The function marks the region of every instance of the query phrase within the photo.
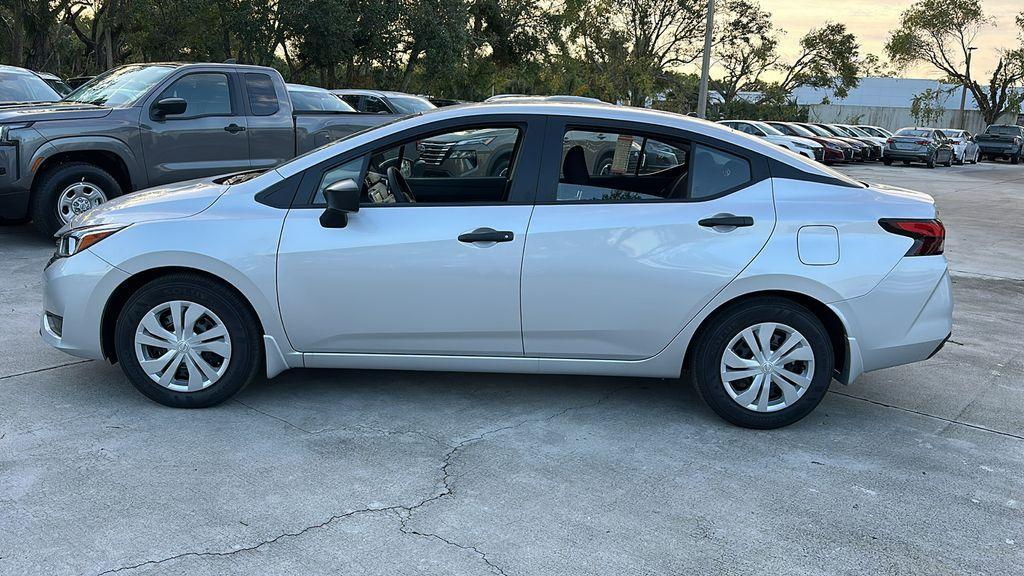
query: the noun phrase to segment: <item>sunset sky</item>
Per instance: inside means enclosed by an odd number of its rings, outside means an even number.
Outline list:
[[[913,3],[908,0],[760,0],[761,5],[773,14],[775,25],[787,31],[782,46],[782,53],[789,55],[795,55],[799,38],[810,29],[831,21],[844,23],[860,40],[863,53],[875,53],[884,59],[883,47],[890,33],[897,25],[901,12]],[[995,18],[996,26],[982,31],[975,43],[978,48],[973,57],[972,69],[982,73],[990,73],[997,59],[996,48],[1013,46],[1017,35],[1014,21],[1015,15],[1024,9],[1024,0],[983,0],[982,5],[987,14]],[[926,67],[921,67],[915,70],[904,71],[904,77],[938,78],[938,73]]]

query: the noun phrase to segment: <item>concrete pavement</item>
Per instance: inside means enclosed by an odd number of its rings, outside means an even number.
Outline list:
[[[957,305],[953,341],[929,362],[869,374],[850,387],[836,386],[812,416],[781,431],[751,431],[727,426],[675,381],[581,377],[356,371],[295,371],[245,390],[236,400],[211,410],[185,411],[162,408],[134,391],[116,367],[74,359],[46,347],[38,338],[39,272],[53,246],[22,227],[0,227],[0,311],[0,574],[505,574],[1013,574],[1024,564],[1024,199],[1024,167],[984,164],[950,169],[870,166],[844,169],[855,177],[920,189],[935,195],[947,226]]]

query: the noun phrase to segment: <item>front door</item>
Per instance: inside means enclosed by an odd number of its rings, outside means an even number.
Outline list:
[[[196,71],[180,76],[148,102],[142,113],[141,134],[150,185],[157,185],[245,170],[250,167],[248,136],[246,132],[246,117],[241,111],[233,75],[222,71]],[[183,98],[188,105],[183,114],[160,117],[151,114],[153,104],[164,98]]]
[[[526,147],[518,145],[507,170],[487,176],[492,152],[509,140],[522,143],[531,121],[519,125],[455,127],[441,133],[420,134],[321,169],[311,168],[302,180],[315,182],[309,207],[291,209],[286,217],[279,250],[278,273],[280,309],[292,348],[304,352],[522,356],[519,283],[526,232],[533,206],[531,202],[537,170],[521,170]],[[324,228],[318,220],[323,210],[323,188],[347,177],[363,183],[362,204],[343,228]],[[443,156],[423,159],[417,151],[427,139],[445,144]],[[421,177],[423,162],[430,162],[430,177]]]
[[[765,244],[775,224],[772,188],[762,161],[737,149],[665,132],[645,134],[643,125],[591,126],[549,126],[547,142],[562,140],[561,157],[544,158],[537,206],[531,219],[523,266],[522,291],[524,350],[527,357],[638,359],[650,358],[665,348],[699,310],[739,274]],[[591,149],[597,133],[614,134],[615,145],[610,168]]]

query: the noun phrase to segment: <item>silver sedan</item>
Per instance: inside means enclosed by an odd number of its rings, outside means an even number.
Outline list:
[[[700,120],[663,112],[597,104],[526,101],[439,109],[362,132],[272,169],[172,185],[128,194],[79,216],[59,232],[58,250],[47,267],[41,333],[51,345],[74,355],[118,362],[136,389],[157,402],[176,407],[206,407],[226,400],[256,378],[300,367],[583,374],[685,379],[722,418],[744,427],[772,428],[798,421],[817,405],[833,380],[849,385],[864,372],[927,359],[950,336],[952,299],[943,245],[945,232],[929,195],[863,184],[770,143]],[[432,141],[462,142],[438,151],[437,163],[458,163],[467,169],[425,174],[402,169],[403,159],[418,158]],[[469,169],[484,162],[478,150],[500,140],[512,143],[507,167],[500,171]],[[597,168],[584,149],[599,138],[612,154]]]

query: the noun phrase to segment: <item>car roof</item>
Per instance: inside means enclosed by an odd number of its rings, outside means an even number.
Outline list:
[[[392,122],[370,129],[311,152],[276,168],[282,176],[289,177],[319,163],[332,159],[337,153],[336,146],[354,147],[371,143],[383,137],[435,122],[453,119],[471,119],[476,116],[514,116],[533,115],[564,116],[597,121],[601,120],[634,122],[682,130],[706,136],[744,148],[788,165],[803,172],[833,179],[848,179],[827,168],[811,163],[766,140],[742,133],[715,122],[665,111],[616,105],[605,103],[518,100],[513,102],[470,103],[440,108],[406,116]]]
[[[286,89],[290,91],[305,92],[331,93],[329,90],[319,87],[308,85],[292,83],[286,83]]]
[[[385,98],[390,97],[407,97],[418,98],[426,100],[425,97],[397,91],[392,91],[365,89],[334,89],[329,91],[336,94],[347,95],[367,95],[381,97]]]
[[[16,74],[33,75],[37,75],[32,71],[28,69],[20,67],[7,65],[0,65],[0,73]]]

